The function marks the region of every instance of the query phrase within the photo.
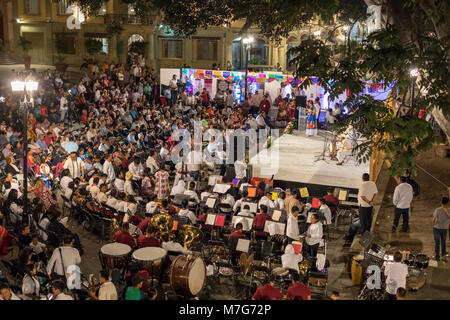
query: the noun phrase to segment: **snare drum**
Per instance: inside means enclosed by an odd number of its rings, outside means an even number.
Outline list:
[[[204,261],[199,257],[179,255],[173,262],[170,269],[170,285],[175,292],[184,295],[188,295],[197,296],[203,289],[206,282],[206,267]]]
[[[163,259],[167,256],[167,251],[161,248],[157,247],[146,247],[134,251],[132,255],[132,259],[138,263],[140,270],[147,270],[152,279],[159,279],[161,272],[161,266]]]
[[[284,289],[284,288],[286,285],[291,283],[291,281],[289,275],[289,270],[285,268],[278,267],[273,269],[272,274],[274,276],[277,287]]]
[[[125,244],[117,243],[111,243],[105,245],[101,247],[99,254],[100,262],[103,268],[110,270],[116,268],[123,271],[127,265],[129,261],[130,254],[133,248]]]
[[[415,255],[411,254],[409,254],[405,260],[405,264],[412,267],[415,265],[416,258]]]

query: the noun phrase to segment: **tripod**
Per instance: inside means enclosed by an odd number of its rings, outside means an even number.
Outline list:
[[[330,140],[327,134],[327,132],[325,132],[324,136],[324,140],[322,153],[318,156],[316,158],[314,161],[314,163],[315,163],[322,160],[323,161],[328,164],[330,163],[325,159],[326,150],[327,150],[328,141]]]

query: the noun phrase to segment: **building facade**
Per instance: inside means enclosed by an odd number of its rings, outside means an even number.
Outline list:
[[[103,53],[96,56],[96,60],[101,63],[105,61],[126,64],[130,44],[134,41],[148,41],[147,51],[145,58],[146,64],[156,69],[163,68],[179,68],[185,64],[191,67],[210,69],[214,63],[225,69],[228,62],[233,65],[234,70],[241,70],[245,68],[245,51],[240,36],[242,24],[238,22],[226,27],[199,30],[196,34],[186,38],[178,38],[166,27],[160,24],[157,16],[149,14],[146,19],[137,18],[133,8],[118,0],[109,0],[96,14],[83,20],[77,8],[69,6],[68,1],[36,0],[3,0],[0,7],[0,37],[3,41],[8,52],[21,61],[23,54],[18,44],[19,35],[32,42],[32,47],[29,51],[33,64],[41,64],[54,65],[62,54],[65,58],[65,63],[71,66],[80,66],[86,58],[90,57],[85,47],[85,39],[90,38],[102,41]],[[259,36],[257,28],[249,31],[256,39],[249,52],[249,65],[262,70],[273,70],[278,62],[285,71],[287,43],[276,45]],[[123,29],[119,34],[108,33],[112,24],[120,24]]]

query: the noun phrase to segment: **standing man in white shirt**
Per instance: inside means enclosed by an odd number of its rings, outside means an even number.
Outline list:
[[[236,160],[234,163],[235,172],[236,174],[235,178],[240,180],[246,177],[247,175],[247,160],[241,161],[243,160]]]
[[[70,175],[73,179],[77,178],[81,178],[83,174],[83,161],[78,157],[76,152],[71,152],[70,156],[67,158],[65,162],[63,167],[64,169],[68,169],[70,173]]]
[[[411,202],[413,198],[413,189],[411,185],[407,182],[407,178],[401,175],[400,180],[400,184],[395,188],[393,198],[393,203],[395,206],[395,212],[394,223],[392,229],[394,233],[397,229],[399,223],[400,217],[402,215],[403,223],[401,232],[407,232],[409,227],[408,228],[409,218],[409,214]]]
[[[322,239],[323,233],[323,228],[322,223],[319,222],[319,218],[317,214],[315,212],[311,217],[311,224],[308,228],[306,235],[305,242],[306,240],[305,253],[307,254],[311,257],[316,257],[320,243]]]
[[[389,296],[389,300],[396,300],[396,294],[398,288],[406,288],[406,279],[408,275],[408,266],[401,262],[402,258],[402,254],[399,252],[394,253],[394,262],[387,263],[384,273],[386,277],[386,291]]]
[[[286,231],[286,235],[288,238],[288,244],[291,244],[293,240],[294,241],[298,241],[300,238],[298,224],[299,207],[295,206],[292,208],[292,212],[288,214],[287,227]]]
[[[78,266],[81,262],[81,258],[77,249],[72,247],[72,243],[73,239],[71,235],[65,235],[63,239],[63,245],[60,247],[55,249],[48,263],[47,268],[47,273],[50,277],[52,273],[59,275],[57,276],[66,277],[67,280],[72,275],[68,273],[74,266]]]
[[[169,88],[171,92],[171,101],[170,106],[175,105],[177,101],[178,93],[177,79],[175,78],[178,77],[174,74],[172,79],[169,82]]]
[[[151,174],[152,174],[156,173],[159,169],[158,160],[158,156],[156,152],[155,150],[151,151],[149,156],[146,161],[146,167],[151,169]]]
[[[364,233],[366,231],[370,231],[372,223],[372,219],[374,202],[377,196],[378,191],[375,183],[370,180],[370,176],[368,173],[364,173],[362,177],[363,181],[359,190],[358,195],[359,214],[361,225],[361,233]]]
[[[102,170],[104,174],[106,174],[109,182],[113,182],[115,179],[116,178],[114,168],[112,162],[112,154],[108,154],[108,155],[103,164]]]

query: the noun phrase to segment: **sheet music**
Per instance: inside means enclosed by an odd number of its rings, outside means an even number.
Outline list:
[[[313,212],[308,212],[308,215],[306,223],[307,221],[307,223],[311,223],[311,219]]]
[[[216,198],[209,197],[206,201],[206,206],[209,208],[214,208],[216,202]]]
[[[240,216],[233,216],[232,221],[233,228],[234,226],[235,228],[238,223],[242,223],[244,232],[245,231],[250,231],[253,223],[253,218],[249,218]]]
[[[273,234],[270,235],[276,234],[283,235],[285,234],[285,228],[286,224],[284,223],[280,223],[272,221],[266,221],[264,231],[269,233],[269,235],[272,230]],[[270,226],[273,225],[274,225],[274,227]]]
[[[213,175],[211,176],[209,176],[208,183],[209,186],[214,186],[216,184],[217,180],[217,177],[219,176]]]
[[[242,202],[241,205],[241,211],[242,211],[245,205],[249,205],[250,209],[250,212],[255,213],[257,213],[258,212],[257,207],[257,203],[247,202]]]
[[[237,251],[247,253],[250,245],[250,240],[246,239],[242,239],[240,238],[237,243],[236,250]]]
[[[206,225],[214,225],[216,217],[216,215],[210,214],[209,213],[205,222]]]
[[[347,198],[347,190],[340,189],[342,190],[339,191],[339,195],[338,199],[341,201],[345,201]]]
[[[274,210],[272,217],[272,220],[277,221],[279,221],[280,218],[282,213],[280,210]]]
[[[213,192],[216,192],[222,194],[226,193],[231,187],[231,185],[227,184],[216,184],[214,187]]]

